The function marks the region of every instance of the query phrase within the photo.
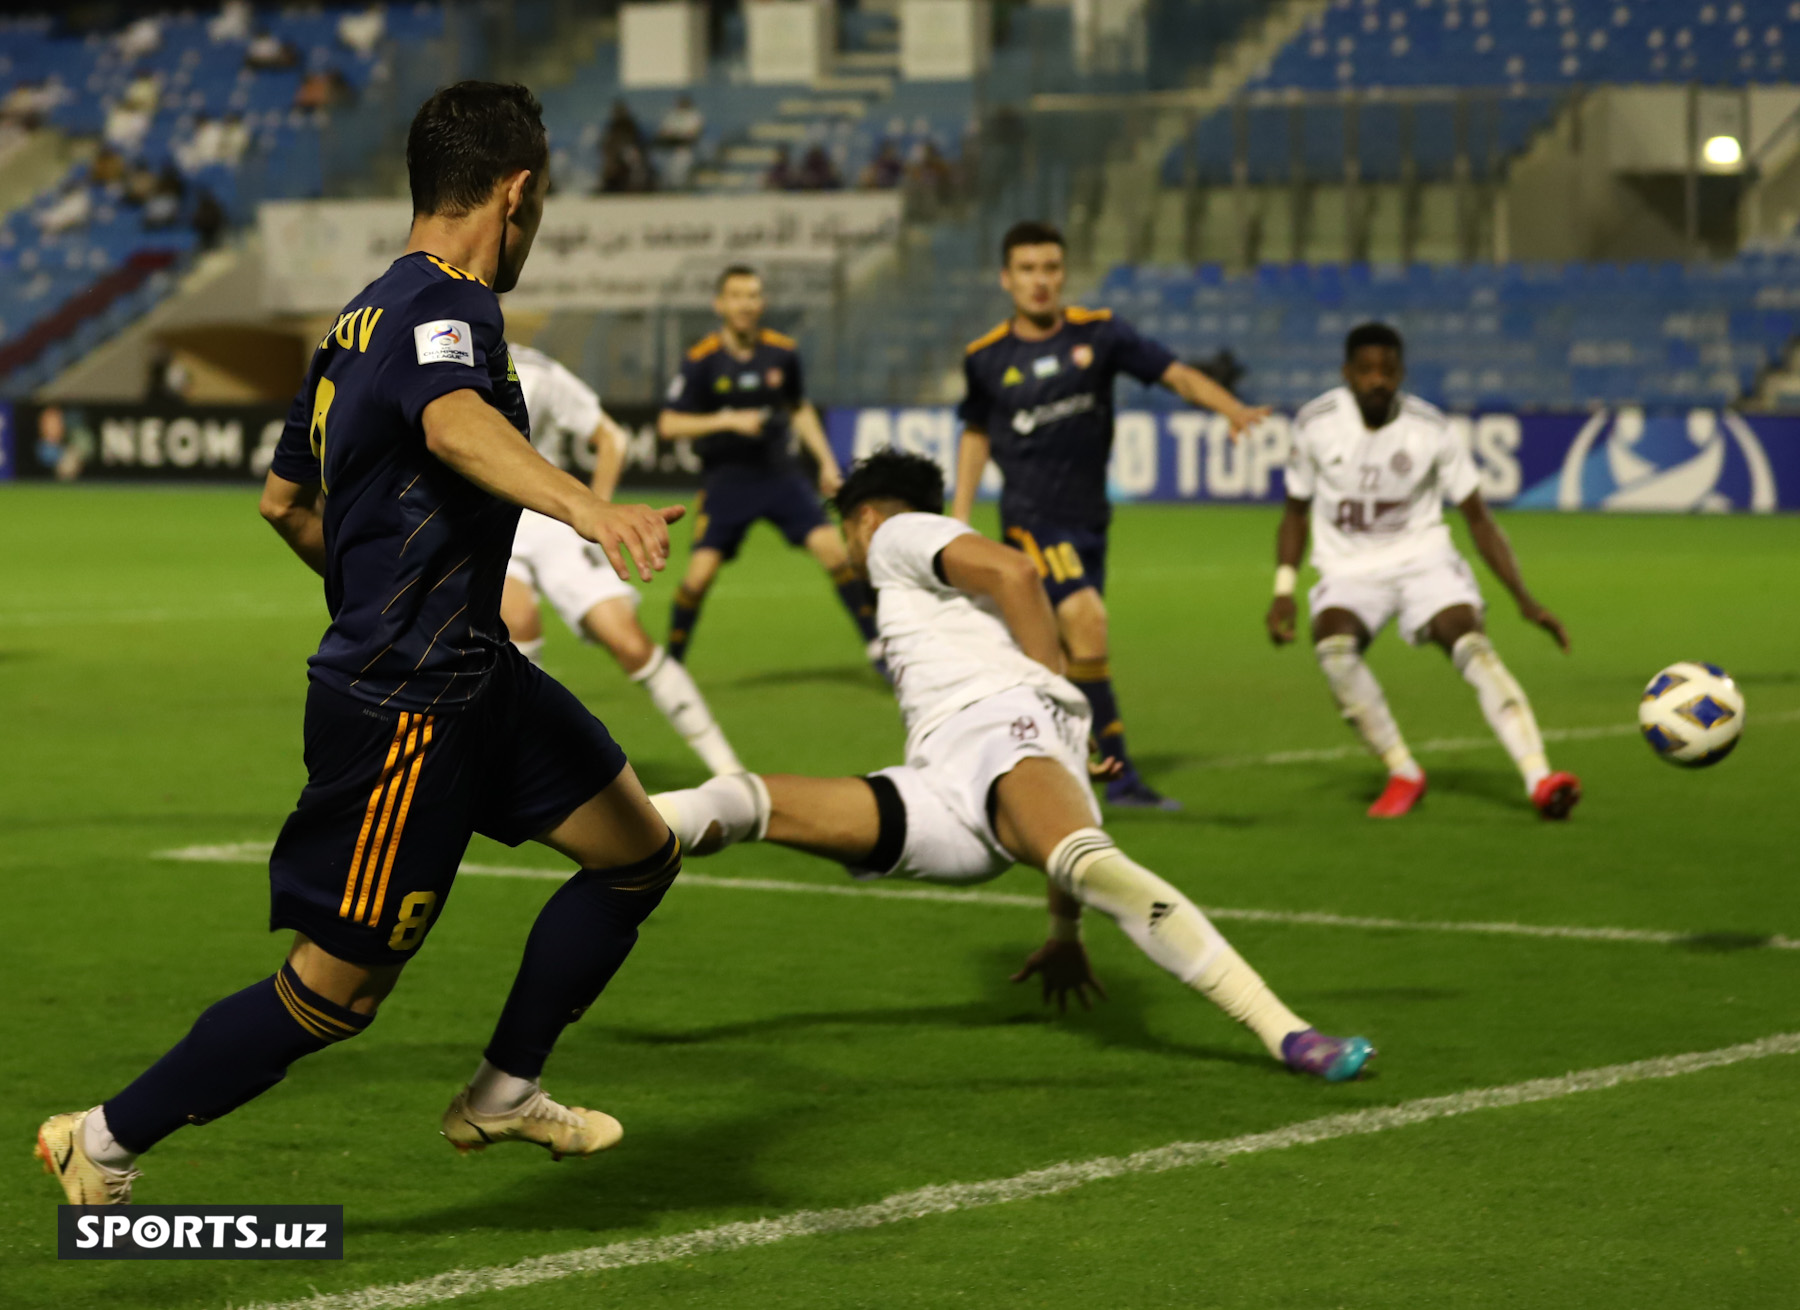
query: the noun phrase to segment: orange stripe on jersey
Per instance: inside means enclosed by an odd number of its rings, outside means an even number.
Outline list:
[[[375,871],[381,860],[408,765],[416,751],[422,715],[407,715],[412,721],[402,757],[388,780],[379,820],[376,826],[373,844],[370,848],[360,879],[360,888],[352,920],[373,923],[364,917],[375,884]]]
[[[993,328],[985,334],[968,344],[965,354],[973,354],[999,341],[1011,331],[1012,322],[1010,319]]]
[[[1090,309],[1072,305],[1065,308],[1065,317],[1070,323],[1079,324],[1094,322],[1109,321],[1113,316],[1113,312],[1109,309]]]
[[[453,265],[434,255],[427,253],[425,258],[453,279],[474,281],[483,286],[487,286],[486,281],[473,274]]]
[[[692,361],[698,361],[718,351],[723,344],[718,333],[711,333],[704,337],[688,350],[687,358]]]
[[[764,328],[760,334],[760,341],[764,344],[783,349],[793,350],[797,344],[795,339],[772,329]]]
[[[391,873],[397,854],[426,751],[432,740],[433,716],[426,715],[424,719],[423,734],[413,758],[391,838],[388,843],[373,903],[366,921],[371,927],[379,922]]]
[[[354,851],[339,912],[341,917],[350,917],[352,904],[356,895],[359,874],[369,835],[375,821],[383,793],[399,757],[410,715],[402,712],[384,764],[369,798],[362,827]]]

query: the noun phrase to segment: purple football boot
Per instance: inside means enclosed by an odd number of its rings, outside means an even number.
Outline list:
[[[1312,1028],[1288,1034],[1282,1041],[1282,1058],[1291,1069],[1320,1077],[1329,1082],[1340,1082],[1355,1079],[1376,1051],[1367,1039],[1359,1036],[1347,1037],[1328,1036]]]

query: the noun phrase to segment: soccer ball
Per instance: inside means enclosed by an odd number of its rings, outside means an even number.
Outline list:
[[[1657,756],[1684,767],[1700,767],[1715,764],[1731,752],[1741,736],[1745,715],[1744,697],[1730,676],[1715,664],[1682,661],[1663,669],[1646,687],[1637,712],[1643,735]]]

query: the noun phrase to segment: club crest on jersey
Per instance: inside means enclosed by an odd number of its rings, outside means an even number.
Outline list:
[[[455,320],[439,320],[417,325],[414,329],[416,359],[419,364],[446,362],[472,366],[474,361],[470,327],[466,322]]]
[[[1093,362],[1094,352],[1090,345],[1083,343],[1075,346],[1070,353],[1070,359],[1075,368],[1082,369],[1088,368]]]
[[[769,390],[778,390],[782,385],[785,377],[784,372],[780,367],[771,367],[764,373],[764,382]]]
[[[1039,729],[1035,719],[1028,716],[1023,716],[1013,721],[1010,727],[1010,734],[1014,740],[1022,742],[1038,739]]]
[[[1040,379],[1051,377],[1060,370],[1060,362],[1055,355],[1046,355],[1033,360],[1031,367],[1033,375]]]
[[[1396,451],[1391,458],[1389,466],[1395,475],[1403,477],[1411,472],[1413,465],[1411,457],[1404,451]]]
[[[1023,374],[1017,366],[1009,366],[1002,377],[1002,386],[1009,386],[1017,385],[1023,381]]]

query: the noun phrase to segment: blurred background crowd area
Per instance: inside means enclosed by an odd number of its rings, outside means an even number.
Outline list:
[[[233,0],[192,10],[124,3],[62,5],[0,21],[0,392],[15,399],[264,401],[291,384],[318,318],[260,305],[258,212],[267,202],[403,197],[405,126],[432,88],[468,75],[524,80],[544,101],[556,197],[656,197],[673,216],[719,214],[773,196],[802,224],[833,196],[893,196],[898,218],[877,249],[848,252],[822,292],[776,308],[775,323],[801,336],[819,398],[842,404],[928,405],[955,394],[962,346],[1005,312],[995,286],[998,236],[1017,217],[1047,217],[1068,233],[1073,295],[1116,308],[1255,400],[1292,407],[1332,382],[1343,327],[1361,316],[1387,317],[1411,335],[1414,388],[1455,409],[1800,405],[1793,355],[1800,294],[1800,96],[1787,61],[1800,55],[1800,0],[702,0],[638,4],[535,0],[276,6]],[[659,394],[681,345],[706,325],[703,304],[553,304],[520,314],[513,335],[553,352],[618,400],[644,402]]]

